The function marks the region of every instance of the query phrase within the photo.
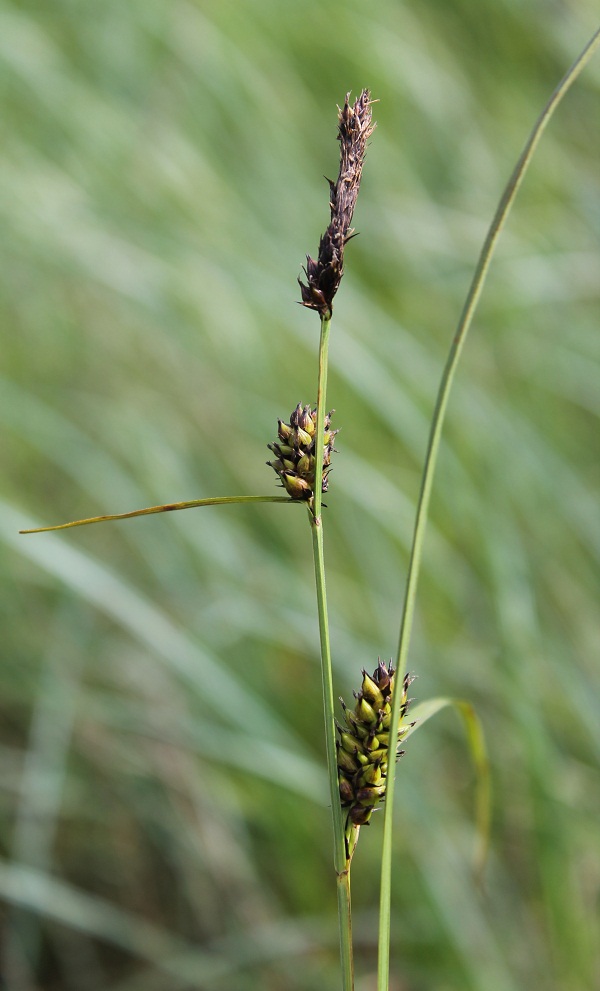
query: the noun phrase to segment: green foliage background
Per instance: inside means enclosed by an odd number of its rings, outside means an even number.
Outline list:
[[[295,278],[327,222],[327,185],[337,166],[336,103],[367,85],[380,101],[342,286],[333,319],[329,398],[341,430],[328,502],[326,543],[337,689],[349,699],[363,668],[394,655],[415,500],[437,382],[477,255],[504,182],[545,99],[595,28],[595,3],[487,1],[185,0],[5,0],[0,6],[2,383],[0,389],[2,592],[0,695],[2,966],[7,989],[54,991],[294,991],[338,988],[335,912],[309,529],[301,509],[272,505],[201,510],[45,536],[16,537],[16,529],[174,500],[275,490],[266,445],[295,403],[315,400],[318,319],[298,306]],[[486,729],[494,780],[493,839],[485,893],[472,880],[472,776],[459,722],[448,713],[413,737],[399,773],[393,919],[393,991],[582,990],[600,986],[599,861],[598,466],[600,65],[594,63],[569,95],[545,136],[500,247],[455,388],[435,488],[411,659],[415,697],[451,694],[474,702]],[[353,874],[359,991],[374,988],[380,821],[363,832]]]

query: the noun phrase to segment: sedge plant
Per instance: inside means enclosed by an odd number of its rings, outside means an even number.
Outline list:
[[[354,991],[354,976],[350,873],[361,827],[369,824],[378,805],[385,804],[381,872],[377,991],[389,990],[391,924],[390,920],[395,774],[402,743],[434,714],[451,705],[462,717],[476,773],[477,872],[482,872],[489,830],[490,787],[488,764],[481,725],[469,701],[438,697],[411,707],[408,693],[412,677],[406,669],[424,536],[437,455],[452,382],[484,284],[494,249],[539,140],[555,109],[600,44],[600,30],[591,39],[553,93],[537,121],[503,193],[487,235],[443,371],[432,419],[417,508],[395,661],[364,662],[354,705],[335,704],[329,631],[324,546],[324,495],[328,490],[337,430],[332,429],[332,413],[327,412],[328,350],[334,299],[344,272],[344,248],[354,233],[351,225],[362,176],[368,142],[374,130],[371,95],[366,88],[352,104],[348,94],[338,114],[340,165],[336,182],[330,181],[330,221],[320,241],[317,259],[307,256],[303,280],[299,279],[302,305],[318,314],[320,325],[316,405],[298,403],[286,420],[278,420],[277,439],[268,446],[274,458],[267,463],[277,475],[285,494],[235,495],[169,503],[123,513],[91,517],[21,533],[37,533],[190,508],[263,502],[305,506],[312,539],[320,645],[326,751],[333,827],[333,860],[337,889],[342,991]]]

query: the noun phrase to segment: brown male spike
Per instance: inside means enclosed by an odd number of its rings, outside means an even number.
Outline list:
[[[333,299],[339,287],[343,273],[344,246],[355,232],[350,227],[359,190],[368,140],[374,129],[372,121],[370,92],[365,88],[351,107],[349,93],[347,93],[343,109],[338,109],[338,139],[340,143],[340,166],[337,182],[329,180],[331,221],[320,241],[317,261],[308,256],[304,270],[307,281],[306,285],[299,279],[303,305],[319,312],[322,318],[331,317]]]

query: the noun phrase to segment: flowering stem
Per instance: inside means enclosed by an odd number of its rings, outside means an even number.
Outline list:
[[[324,445],[324,430],[330,321],[330,316],[321,316],[316,426],[315,439],[315,480],[312,504],[309,508],[309,520],[312,530],[317,602],[319,624],[326,749],[334,836],[334,866],[337,877],[338,914],[343,991],[354,991],[349,864],[347,860],[344,833],[344,820],[339,795],[335,725],[335,711],[326,591],[322,520],[321,516]]]
[[[315,449],[315,482],[313,504],[313,514],[317,527],[321,526],[322,488],[323,472],[325,407],[326,401],[328,366],[328,351],[331,317],[322,316],[319,350],[318,377],[316,434]]]
[[[487,234],[442,375],[431,425],[416,514],[411,553],[408,569],[397,657],[397,670],[390,733],[390,739],[395,739],[399,723],[402,679],[405,673],[428,508],[441,434],[451,386],[458,363],[483,287],[496,244],[539,141],[557,106],[600,44],[600,29],[593,36],[554,91],[535,124],[506,186]],[[378,974],[377,991],[389,991],[389,978],[391,879],[393,818],[393,802],[395,778],[395,766],[391,763],[387,781],[381,875]]]

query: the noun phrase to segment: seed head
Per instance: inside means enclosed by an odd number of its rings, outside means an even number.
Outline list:
[[[275,454],[276,460],[267,462],[276,472],[286,490],[292,499],[308,501],[313,497],[315,482],[315,458],[317,410],[308,405],[304,406],[298,404],[291,414],[289,424],[278,420],[278,441],[267,446]],[[334,445],[335,437],[339,431],[330,429],[333,410],[324,417],[324,443],[322,492],[326,492],[328,488],[328,475],[331,468],[331,457],[335,450]]]
[[[403,680],[400,704],[400,721],[397,741],[390,743],[389,733],[395,672],[393,668],[380,662],[371,676],[364,669],[361,690],[355,694],[356,704],[352,710],[341,700],[344,713],[345,726],[338,724],[337,758],[341,805],[347,811],[346,826],[347,859],[351,858],[357,839],[358,827],[368,824],[375,808],[385,797],[388,761],[397,759],[404,753],[398,747],[414,724],[406,720],[409,704],[408,691],[412,678],[407,674]]]

